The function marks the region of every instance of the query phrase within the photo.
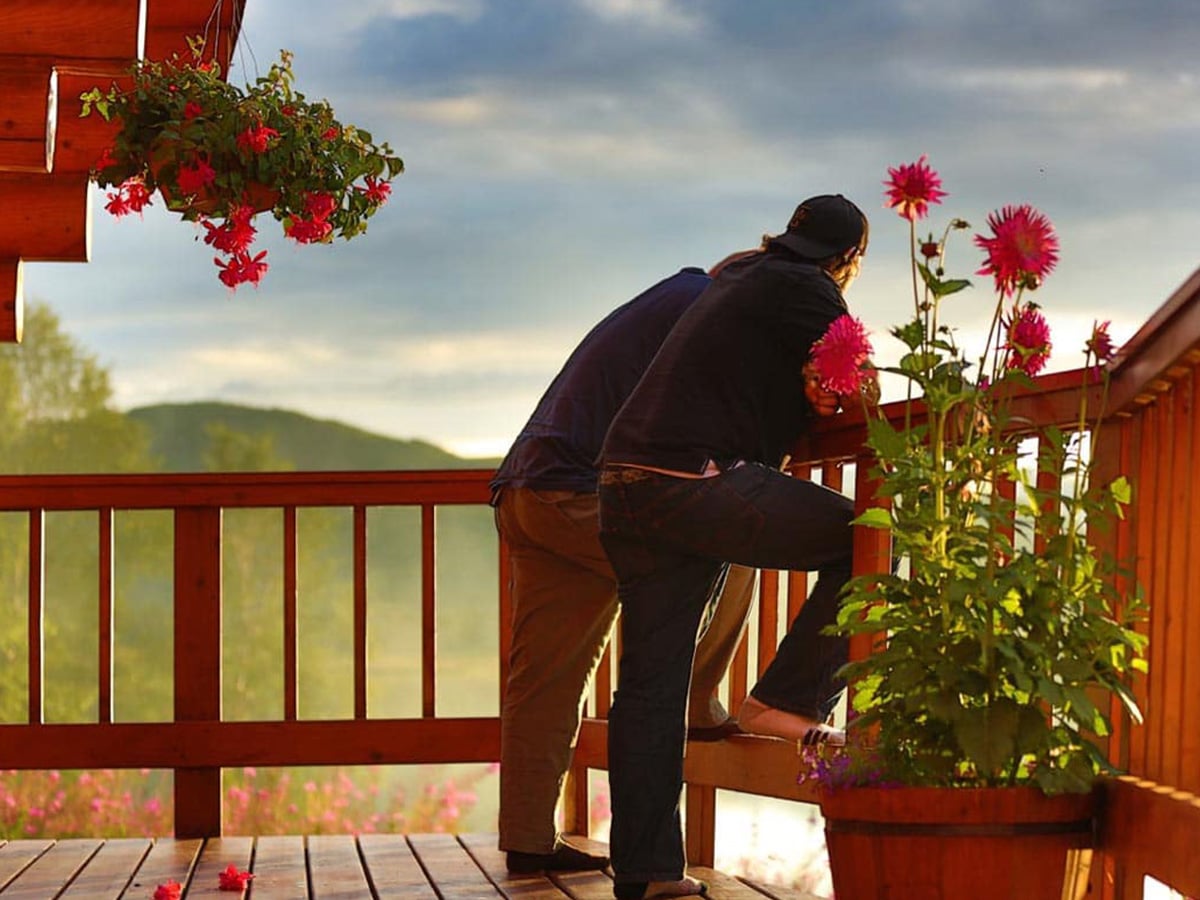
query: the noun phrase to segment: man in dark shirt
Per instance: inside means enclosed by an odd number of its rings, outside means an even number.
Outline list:
[[[516,872],[604,868],[608,857],[590,855],[564,842],[556,832],[555,811],[580,723],[582,694],[600,659],[617,612],[616,578],[599,542],[596,459],[609,424],[676,321],[710,283],[710,275],[697,268],[685,268],[613,311],[589,332],[554,379],[499,468],[492,484],[497,526],[511,553],[513,624],[510,670],[501,713],[501,782],[499,848],[506,851],[508,868]],[[714,696],[745,624],[754,584],[754,571],[736,566],[728,573],[717,609],[697,651],[697,675],[691,721],[696,730],[716,738],[738,730]],[[745,251],[720,262],[713,272],[726,262],[759,251]]]
[[[797,209],[785,233],[771,240],[763,254],[729,265],[678,322],[612,424],[603,445],[600,482],[601,540],[618,578],[623,623],[617,694],[609,716],[609,775],[612,809],[611,846],[615,895],[623,900],[701,893],[703,884],[686,876],[680,817],[685,711],[694,640],[708,597],[727,562],[762,568],[819,571],[817,582],[769,666],[744,703],[738,718],[747,730],[808,741],[845,738],[823,723],[840,691],[833,676],[846,658],[846,642],[820,633],[835,618],[838,593],[851,573],[853,504],[839,493],[779,471],[780,464],[815,413],[828,412],[803,374],[812,345],[846,309],[842,292],[857,275],[869,230],[861,210],[838,194],[805,200]]]

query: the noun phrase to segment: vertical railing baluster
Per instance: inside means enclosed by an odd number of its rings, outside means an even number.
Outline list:
[[[45,533],[44,510],[32,508],[29,512],[27,633],[28,711],[29,724],[42,724],[44,715],[44,590],[45,560],[44,541]]]
[[[1156,551],[1165,557],[1164,575],[1165,583],[1160,599],[1167,608],[1169,644],[1160,656],[1159,674],[1166,686],[1164,701],[1158,712],[1163,747],[1156,781],[1184,788],[1195,784],[1194,759],[1191,767],[1184,765],[1185,734],[1196,732],[1186,706],[1184,687],[1188,682],[1188,672],[1195,669],[1195,645],[1188,640],[1189,624],[1200,613],[1189,611],[1186,599],[1190,589],[1195,590],[1196,582],[1188,579],[1189,533],[1193,528],[1195,499],[1193,495],[1195,478],[1192,471],[1191,424],[1193,406],[1192,379],[1182,375],[1160,400],[1168,409],[1171,451],[1168,464],[1158,470],[1164,483],[1166,504],[1170,511],[1163,542]]]
[[[113,645],[114,627],[113,552],[114,548],[113,529],[113,508],[104,506],[98,512],[98,600],[99,610],[98,633],[98,722],[110,724],[113,720]]]
[[[774,658],[778,641],[779,617],[779,573],[774,570],[762,570],[759,574],[759,608],[757,638],[757,655],[754,679],[760,677]],[[740,688],[738,700],[743,699],[749,687],[744,680],[741,685],[735,685],[734,690]]]
[[[1170,685],[1176,671],[1175,635],[1178,624],[1176,602],[1171,597],[1169,572],[1170,548],[1175,527],[1170,480],[1176,439],[1174,410],[1168,397],[1159,395],[1154,404],[1156,429],[1153,488],[1155,495],[1152,543],[1146,545],[1147,552],[1152,556],[1152,579],[1146,587],[1155,605],[1153,624],[1154,632],[1150,644],[1154,656],[1151,665],[1149,712],[1146,723],[1147,742],[1146,776],[1153,780],[1171,784],[1164,777],[1167,749],[1175,738],[1176,732],[1167,731]]]
[[[854,540],[852,570],[855,575],[889,572],[892,568],[890,532],[857,524],[854,528]],[[870,507],[882,505],[876,496],[878,481],[871,473],[873,458],[864,452],[856,461],[855,484],[855,515],[860,515]],[[864,659],[872,650],[879,636],[868,634],[858,634],[851,637],[849,643],[849,659]]]
[[[421,620],[422,638],[422,717],[430,718],[435,716],[436,662],[436,567],[435,540],[435,507],[431,504],[421,504],[422,573],[421,590],[422,612]]]
[[[221,718],[221,531],[222,510],[218,507],[177,507],[175,511],[174,557],[175,563],[174,601],[174,721],[218,722]],[[194,838],[220,835],[222,806],[221,771],[219,767],[175,768],[175,838]]]
[[[787,592],[786,621],[789,625],[798,614],[807,597],[808,591],[808,572],[789,572],[787,576]],[[790,466],[789,471],[793,476],[811,480],[813,475],[813,466],[809,464]],[[822,471],[822,482],[828,476],[823,466]]]
[[[354,719],[363,719],[367,717],[367,525],[366,508],[362,505],[353,507],[353,645]]]
[[[283,508],[283,663],[284,721],[295,721],[298,716],[298,642],[297,609],[298,579],[297,511],[295,506],[288,506]]]
[[[1200,527],[1193,512],[1200,497],[1200,418],[1197,412],[1196,401],[1200,386],[1200,358],[1196,358],[1187,379],[1179,386],[1186,391],[1184,414],[1190,469],[1180,473],[1190,494],[1183,506],[1177,508],[1180,536],[1179,554],[1182,566],[1178,604],[1185,617],[1180,630],[1180,643],[1185,649],[1185,675],[1179,686],[1180,720],[1183,724],[1180,733],[1179,786],[1194,794],[1200,794],[1200,731],[1194,726],[1200,711],[1200,665],[1194,651],[1200,643],[1200,597],[1197,592],[1200,581]]]
[[[737,714],[740,703],[745,697],[749,689],[749,637],[750,629],[746,626],[730,663],[729,670],[727,674],[729,702],[726,709],[733,715]],[[763,605],[761,600],[762,580],[762,573],[756,573],[754,591],[758,598],[758,607],[760,616]]]
[[[512,571],[509,548],[501,534],[498,543],[498,575],[499,621],[498,625],[499,641],[499,708],[503,709],[503,703],[509,672],[509,659],[512,641]],[[600,684],[599,672],[596,679],[596,684]],[[600,692],[598,687],[595,691],[597,697]]]

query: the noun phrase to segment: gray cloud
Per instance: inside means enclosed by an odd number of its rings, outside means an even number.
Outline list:
[[[837,189],[858,201],[873,218],[873,246],[851,304],[881,334],[905,305],[906,227],[881,205],[886,168],[927,153],[951,193],[929,227],[961,215],[982,229],[987,212],[1009,202],[1031,202],[1052,216],[1063,242],[1062,262],[1043,295],[1052,326],[1096,315],[1136,324],[1195,269],[1200,193],[1193,152],[1200,135],[1200,82],[1193,59],[1200,31],[1194,0],[1020,0],[1002,5],[941,0],[796,0],[362,0],[350,5],[311,0],[257,0],[248,7],[242,72],[267,65],[279,46],[294,49],[300,90],[331,99],[342,118],[386,138],[407,162],[390,202],[360,240],[328,247],[296,248],[262,225],[272,268],[261,288],[230,295],[216,280],[210,253],[173,219],[112,222],[98,207],[92,264],[26,267],[26,291],[52,302],[76,336],[112,367],[123,397],[216,396],[250,402],[257,396],[403,436],[453,443],[510,439],[575,340],[610,308],[683,264],[708,264],[782,226],[799,198]],[[979,265],[965,240],[954,267],[968,273]],[[444,349],[435,366],[427,347]]]

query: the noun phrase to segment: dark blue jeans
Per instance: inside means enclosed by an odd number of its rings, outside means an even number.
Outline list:
[[[846,659],[847,641],[820,633],[836,616],[838,595],[851,573],[853,507],[850,500],[835,491],[752,463],[711,478],[689,479],[618,467],[604,469],[599,490],[602,543],[618,577],[622,622],[622,644],[617,692],[609,716],[609,774],[612,809],[610,850],[617,882],[675,880],[683,876],[685,862],[679,809],[686,724],[686,706],[696,635],[706,604],[728,562],[760,568],[820,572],[812,591],[779,647],[775,659],[751,692],[765,704],[818,719],[826,717],[841,690],[833,675]]]

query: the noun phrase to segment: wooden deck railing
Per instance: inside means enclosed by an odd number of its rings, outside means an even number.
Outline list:
[[[220,834],[222,767],[496,761],[500,753],[497,716],[440,716],[435,621],[438,608],[436,517],[440,507],[486,505],[488,471],[424,472],[0,477],[0,511],[27,517],[27,714],[25,721],[0,725],[0,769],[161,768],[174,770],[177,837]],[[1200,271],[1124,347],[1113,366],[1107,413],[1096,442],[1096,477],[1127,474],[1135,487],[1127,518],[1111,536],[1113,549],[1136,560],[1134,580],[1149,600],[1150,675],[1136,685],[1146,718],[1140,726],[1117,717],[1109,756],[1131,775],[1109,782],[1099,864],[1093,866],[1094,895],[1125,900],[1141,897],[1146,874],[1192,896],[1200,896],[1200,799],[1200,664],[1189,650],[1200,645],[1200,526],[1193,508],[1200,500],[1200,420],[1194,405],[1200,359]],[[283,712],[276,718],[244,722],[222,714],[221,553],[225,512],[248,508],[277,509],[282,524]],[[125,510],[167,510],[173,519],[173,713],[163,722],[113,721],[114,515]],[[298,715],[297,515],[318,506],[350,511],[353,619],[352,716],[311,720]],[[96,517],[98,712],[93,722],[46,722],[42,649],[45,638],[47,515],[72,509]],[[420,715],[409,717],[368,715],[368,513],[381,506],[419,510],[420,530],[420,662]],[[798,760],[791,744],[740,735],[718,744],[690,744],[685,767],[688,856],[697,865],[713,864],[718,789],[812,802],[812,787],[797,784]],[[807,596],[804,574],[763,572],[755,615],[726,681],[727,705],[734,711],[772,657],[780,635]],[[862,457],[862,422],[849,415],[827,422],[793,456],[793,472],[854,494],[859,507],[869,502],[868,467]],[[612,650],[601,664],[580,738],[565,811],[567,830],[587,833],[587,769],[605,769],[606,723],[615,673]],[[1021,414],[1035,425],[1073,422],[1081,372],[1045,376],[1019,402]],[[510,631],[504,548],[497,559],[496,600],[498,685],[503,685]],[[860,572],[880,571],[890,556],[878,531],[856,536],[855,567]]]
[[[0,477],[0,510],[24,512],[28,517],[27,721],[0,725],[0,769],[164,768],[174,770],[175,833],[178,838],[221,834],[221,767],[490,762],[499,758],[498,719],[437,716],[436,571],[435,515],[439,507],[487,504],[489,471]],[[222,712],[222,517],[227,510],[275,508],[282,520],[283,713],[276,721],[239,721]],[[173,515],[173,716],[165,722],[113,722],[114,515],[129,510],[167,510]],[[352,519],[353,713],[351,718],[314,720],[298,718],[297,514],[304,509],[346,507]],[[411,506],[420,511],[420,620],[420,717],[376,718],[367,715],[367,509]],[[95,722],[47,723],[44,716],[45,562],[47,557],[46,516],[62,511],[83,511],[97,517],[98,711]],[[502,643],[507,644],[508,601],[502,564],[496,586]],[[499,654],[502,685],[505,654]]]

